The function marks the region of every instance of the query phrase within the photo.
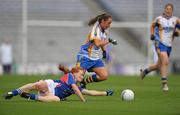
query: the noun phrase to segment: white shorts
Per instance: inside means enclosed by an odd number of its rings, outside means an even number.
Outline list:
[[[47,82],[49,92],[53,94],[55,94],[55,89],[56,85],[54,81],[50,79],[45,80],[46,84]]]

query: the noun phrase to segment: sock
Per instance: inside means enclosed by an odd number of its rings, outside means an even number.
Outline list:
[[[94,82],[98,82],[99,80],[98,81],[97,76],[98,75],[94,74],[93,75],[83,79],[82,83],[83,81],[83,84],[87,85],[86,84]]]
[[[12,91],[13,96],[15,96],[21,94],[23,92],[19,89],[16,89]]]
[[[144,71],[144,74],[147,75],[150,71],[147,67]]]
[[[37,100],[38,99],[38,95],[34,94],[29,94],[29,98],[32,100]]]
[[[161,80],[162,84],[167,84],[167,78],[165,77],[161,77]]]

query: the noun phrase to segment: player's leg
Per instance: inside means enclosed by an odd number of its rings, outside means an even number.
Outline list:
[[[151,64],[148,68],[142,69],[140,69],[140,76],[142,80],[144,79],[147,74],[153,71],[156,71],[160,69],[161,63],[160,53],[160,49],[158,47],[158,43],[155,42],[155,47],[158,58],[157,62],[155,64]]]
[[[97,60],[93,61],[93,66],[89,69],[93,70],[91,71],[96,73],[91,76],[87,77],[83,79],[83,83],[86,84],[93,82],[97,82],[105,80],[108,78],[108,72],[105,67],[102,61],[103,60],[98,59],[100,60]]]
[[[5,99],[10,99],[14,96],[20,95],[22,92],[28,92],[33,89],[34,89],[34,83],[29,83],[25,85],[19,88],[18,88],[6,93],[3,95]]]
[[[50,93],[46,93],[48,94],[42,96],[42,95],[31,94],[29,93],[23,92],[21,95],[21,97],[25,98],[29,100],[29,99],[32,100],[40,101],[45,102],[53,102],[60,101],[59,97],[56,96]]]
[[[38,96],[37,100],[39,101],[46,102],[59,102],[60,100],[60,98],[56,96],[52,95],[50,96]]]
[[[159,57],[158,60],[155,64],[151,64],[148,68],[142,69],[140,69],[140,75],[141,79],[144,79],[146,75],[153,71],[157,71],[160,67],[161,65],[161,61]]]
[[[91,74],[93,75],[87,77],[83,79],[83,83],[86,84],[94,82],[97,82],[105,80],[109,77],[108,76],[107,70],[103,67],[99,67],[97,68],[93,68],[93,72],[95,72],[95,74]]]
[[[81,91],[83,95],[97,96],[112,96],[114,92],[113,91],[113,90],[102,91],[92,90],[84,89]]]
[[[46,82],[42,80],[39,81],[34,83],[29,83],[20,87],[20,88],[12,90],[13,91],[8,92],[3,95],[5,99],[10,99],[14,96],[20,95],[22,92],[27,92],[27,93],[33,90],[38,90],[36,91],[44,92],[48,90],[48,88]]]
[[[160,70],[161,75],[162,89],[164,91],[168,91],[169,87],[168,89],[167,80],[167,73],[168,69],[167,71],[169,63],[169,58],[167,52],[161,52],[160,54],[161,62],[162,60]]]

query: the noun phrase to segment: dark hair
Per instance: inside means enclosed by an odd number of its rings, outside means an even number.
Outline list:
[[[64,72],[65,74],[70,73],[75,73],[80,72],[78,71],[83,69],[80,67],[74,66],[76,67],[74,67],[70,70],[66,67],[62,65],[59,65],[58,69],[59,67],[59,71],[60,70]]]
[[[169,6],[171,6],[174,11],[174,7],[173,4],[169,3],[165,5],[164,9],[165,9]]]
[[[112,16],[106,13],[102,13],[104,14],[101,14],[97,16],[94,18],[90,19],[88,25],[90,26],[94,24],[95,24],[96,21],[99,21],[99,24],[102,20],[106,20],[105,21],[109,19],[110,18],[112,18]]]

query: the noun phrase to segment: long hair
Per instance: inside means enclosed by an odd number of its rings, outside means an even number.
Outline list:
[[[62,65],[59,65],[58,69],[59,67],[59,71],[60,69],[63,73],[64,71],[64,74],[71,73],[76,73],[80,71],[78,70],[83,70],[81,69],[83,68],[76,66],[70,69],[72,70],[70,70],[66,67]]]
[[[95,24],[97,20],[99,23],[103,20],[105,20],[105,21],[109,19],[110,18],[112,18],[112,16],[106,13],[105,13],[98,15],[95,17],[89,20],[88,25],[90,26]]]

